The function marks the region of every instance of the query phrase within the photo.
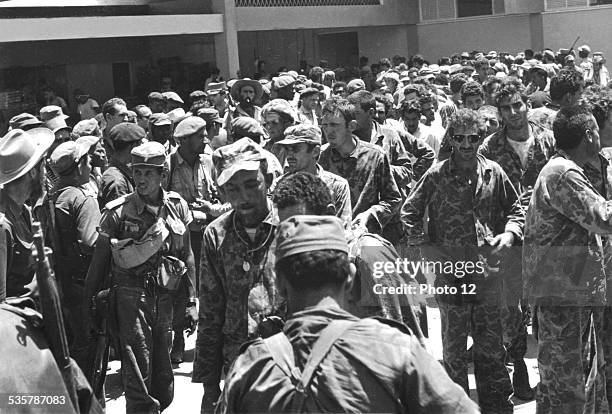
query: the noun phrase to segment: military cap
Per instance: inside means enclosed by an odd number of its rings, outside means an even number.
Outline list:
[[[551,98],[549,93],[547,92],[541,91],[537,91],[530,95],[529,94],[529,99],[531,103],[532,108],[534,109],[539,108],[551,103]]]
[[[166,160],[165,146],[157,141],[149,141],[132,149],[131,154],[131,160],[130,167],[142,166],[155,167],[164,167]]]
[[[586,52],[590,54],[591,52],[591,48],[587,45],[583,45],[578,48],[578,52]]]
[[[297,80],[298,75],[297,71],[293,70],[291,70],[287,72],[288,75],[293,77],[293,78]]]
[[[257,171],[260,167],[260,162],[266,158],[262,147],[249,138],[241,138],[233,143],[219,148],[213,152],[212,158],[217,175],[217,184],[221,186],[228,182],[238,171]]]
[[[467,52],[462,52],[460,56],[462,57],[460,58],[464,58],[468,59],[470,58],[470,54]]]
[[[171,92],[166,92],[162,93],[163,97],[168,101],[174,101],[179,103],[184,104],[184,102],[176,92],[169,91]]]
[[[550,60],[554,60],[555,59],[555,55],[553,51],[548,49],[543,51],[543,55],[550,59]]]
[[[40,113],[40,119],[44,122],[45,126],[54,132],[54,133],[62,129],[69,128],[65,121],[69,116],[65,115],[60,107],[55,105],[45,106],[46,107],[41,108]]]
[[[479,52],[474,55],[474,59],[477,60],[485,57],[484,53],[483,52]]]
[[[267,113],[276,113],[280,115],[284,115],[291,118],[295,123],[296,115],[295,111],[288,101],[284,99],[274,99],[267,103],[262,109],[262,116],[266,116]]]
[[[398,73],[394,71],[388,71],[383,75],[383,79],[390,79],[396,81],[398,84],[400,80],[400,78],[399,73]]]
[[[350,94],[357,91],[364,90],[365,90],[365,84],[363,80],[358,78],[359,79],[354,79],[350,81],[347,85],[347,90],[348,94]]]
[[[570,53],[570,49],[565,48],[561,48],[558,50],[558,54],[561,55],[566,55]]]
[[[91,119],[83,120],[78,122],[74,127],[72,133],[78,136],[85,136],[94,135],[96,131],[99,127],[98,122],[93,118]]]
[[[498,52],[496,51],[489,51],[486,57],[489,59],[497,59],[498,56]]]
[[[157,126],[172,125],[172,122],[168,115],[164,113],[155,113],[149,116],[149,125],[152,126]]]
[[[300,143],[305,143],[321,145],[321,129],[317,126],[312,125],[308,124],[297,124],[299,125],[292,126],[286,129],[284,133],[285,137],[284,139],[278,142],[278,144],[283,145],[290,145]]]
[[[175,108],[166,114],[172,123],[177,123],[181,121],[185,118],[186,114],[183,108]]]
[[[596,64],[604,64],[606,62],[605,58],[601,55],[595,55],[593,58],[593,63]]]
[[[218,94],[227,90],[227,87],[225,82],[211,82],[206,86],[205,91],[209,96]]]
[[[264,135],[264,131],[260,123],[256,120],[252,118],[248,117],[238,117],[231,120],[231,129],[234,139],[238,138],[247,137],[260,137]]]
[[[318,94],[321,92],[317,89],[312,87],[308,88],[307,88],[301,91],[300,96],[300,98],[305,98],[312,95]]]
[[[223,124],[223,120],[219,115],[219,113],[217,109],[210,107],[206,107],[208,108],[202,108],[197,111],[197,116],[198,116],[204,120],[207,124],[208,125],[213,122],[220,123],[218,124]]]
[[[201,117],[195,116],[189,116],[182,120],[176,127],[174,131],[174,138],[180,139],[181,138],[190,136],[196,133],[201,130],[206,128],[206,122]]]
[[[349,254],[349,249],[348,244],[346,239],[342,222],[337,216],[295,215],[280,223],[277,234],[276,255],[276,261],[293,255],[307,252],[323,250],[335,250]]]
[[[193,102],[207,97],[207,95],[204,91],[198,90],[194,91],[189,94],[189,99]]]
[[[90,146],[90,151],[92,146],[95,146],[99,141],[100,143],[101,138],[96,136],[82,136],[78,138],[73,142],[80,143],[85,143]]]
[[[158,100],[165,101],[165,99],[161,92],[151,92],[148,96],[148,100]]]
[[[146,134],[145,130],[136,124],[132,123],[123,122],[114,126],[111,130],[109,135],[109,139],[113,142],[134,142],[139,141],[145,138]]]
[[[12,131],[12,129],[21,129],[23,130],[30,129],[41,126],[43,122],[33,115],[28,113],[22,113],[13,117],[9,121],[9,127]]]
[[[449,70],[449,74],[451,74],[451,75],[462,71],[463,70],[463,66],[460,64],[454,64],[450,66]]]
[[[55,138],[53,133],[47,128],[36,128],[26,131],[19,129],[13,129],[0,139],[0,186],[11,182],[21,177],[37,165],[47,151],[51,146]]]
[[[50,167],[59,175],[65,175],[72,171],[78,164],[82,157],[88,154],[92,145],[91,141],[81,140],[80,142],[72,141],[68,141],[61,144],[54,150],[50,157]]]
[[[273,84],[274,88],[279,89],[289,86],[295,83],[297,79],[289,75],[282,75],[280,76],[279,76],[273,80]]]

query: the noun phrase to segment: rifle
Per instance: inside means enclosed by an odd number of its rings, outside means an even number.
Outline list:
[[[55,278],[49,262],[48,257],[52,252],[52,249],[44,247],[44,238],[40,222],[33,222],[34,242],[36,250],[33,254],[37,264],[36,276],[39,290],[40,301],[42,310],[44,330],[48,341],[50,349],[55,359],[61,373],[73,406],[76,412],[79,412],[76,388],[76,382],[71,367],[71,362],[60,301]]]
[[[88,380],[90,380],[94,395],[100,400],[104,399],[103,390],[108,362],[109,342],[108,329],[109,303],[110,290],[106,289],[99,292],[92,300],[92,313],[98,321],[98,324],[93,365],[90,373],[87,373]]]
[[[568,55],[572,52],[575,46],[580,38],[579,36],[578,36],[572,45],[569,50]]]

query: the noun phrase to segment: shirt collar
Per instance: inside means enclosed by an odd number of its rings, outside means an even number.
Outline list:
[[[484,157],[478,154],[477,157],[477,169],[479,173],[482,172],[491,171],[492,169],[490,165],[486,162]],[[450,175],[454,175],[458,171],[458,167],[454,159],[454,155],[451,154],[448,160],[449,160],[447,166],[447,171]]]
[[[139,215],[143,213],[146,207],[146,204],[139,194],[135,190],[134,195],[135,193],[134,201],[137,212]],[[162,207],[168,203],[169,199],[168,194],[163,188],[161,189],[162,193],[162,205],[159,207]]]
[[[382,133],[381,126],[378,122],[374,121],[372,121],[372,125],[371,138],[370,142],[376,144],[382,139],[384,139],[384,134]]]
[[[356,145],[352,152],[347,156],[343,157],[336,149],[332,148],[331,150],[333,157],[334,160],[337,161],[343,159],[353,158],[356,159],[358,154],[358,150],[359,150],[362,144],[360,139],[356,136],[352,134],[352,138],[356,143]]]
[[[562,157],[575,164],[582,172],[583,170],[584,165],[580,165],[576,160],[565,151],[561,149],[557,149],[557,155]]]

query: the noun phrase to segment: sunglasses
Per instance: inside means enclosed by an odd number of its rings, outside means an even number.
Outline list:
[[[453,140],[458,143],[462,143],[466,137],[467,138],[468,138],[469,143],[473,144],[477,143],[480,139],[480,135],[475,134],[469,135],[465,135],[457,134],[452,136]]]

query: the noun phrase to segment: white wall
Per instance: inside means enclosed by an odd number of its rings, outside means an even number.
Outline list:
[[[469,18],[459,20],[430,23],[422,23],[417,25],[419,53],[423,54],[427,59],[436,60],[440,57],[463,51],[481,50],[486,51],[495,50],[499,52],[506,51],[514,54],[532,46],[529,14],[510,15]]]
[[[408,57],[416,53],[418,49],[418,41],[415,25],[404,25],[400,26],[387,26],[358,28],[360,56],[367,56],[371,63],[378,61],[384,57],[390,58],[396,55]]]

